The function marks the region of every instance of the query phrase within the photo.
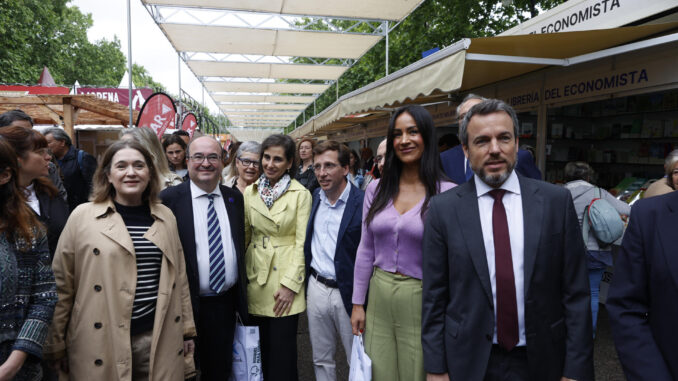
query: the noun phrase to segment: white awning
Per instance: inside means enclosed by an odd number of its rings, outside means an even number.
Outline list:
[[[142,0],[150,14],[191,70],[203,83],[215,102],[280,103],[299,103],[308,106],[340,78],[342,74],[379,41],[394,27],[421,4],[424,0],[347,0],[335,1],[301,0]],[[273,79],[277,82],[269,82],[264,79]],[[312,96],[297,96],[308,93]]]
[[[315,97],[311,96],[288,96],[266,95],[246,95],[241,94],[237,95],[232,95],[214,94],[212,96],[215,102],[253,102],[276,103],[282,103],[286,104],[291,103],[307,105],[315,100]]]
[[[204,82],[205,88],[211,92],[239,92],[262,93],[319,94],[325,91],[330,85],[312,84],[286,83],[241,82]]]
[[[250,0],[246,1],[240,0],[142,0],[147,4],[204,8],[227,9],[266,13],[272,13],[296,15],[360,18],[397,21],[403,19],[423,1],[419,0],[349,0],[329,1],[307,0]]]
[[[613,48],[678,28],[678,23],[651,25],[587,31],[464,39],[382,79],[343,96],[335,103],[291,133],[295,138],[330,127],[332,122],[356,124],[345,117],[353,114],[377,110],[384,107],[395,107],[406,102],[424,103],[436,96],[438,101],[447,97],[450,92],[469,90],[534,71],[550,65],[565,66],[619,53],[629,49],[634,50],[647,45],[667,43],[678,39],[678,34],[638,42],[625,47]]]
[[[226,77],[249,78],[297,79],[324,80],[336,80],[349,68],[345,66],[331,65],[278,64],[264,63],[217,62],[213,61],[199,61],[195,60],[186,62],[197,76],[208,77]]]
[[[300,104],[270,104],[260,103],[226,104],[221,103],[220,108],[225,112],[229,111],[242,110],[256,111],[259,110],[304,110],[307,106]]]
[[[338,34],[323,32],[261,29],[238,27],[180,24],[161,24],[160,26],[178,52],[199,52],[278,56],[320,57],[331,58],[359,58],[381,39],[380,36],[356,34]]]

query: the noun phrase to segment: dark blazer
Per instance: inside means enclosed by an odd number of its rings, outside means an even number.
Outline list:
[[[199,311],[199,278],[194,231],[194,224],[190,181],[175,186],[167,188],[160,193],[160,197],[164,205],[171,209],[177,220],[180,240],[183,248],[186,264],[186,268],[195,322],[198,321]],[[237,310],[244,322],[248,320],[246,289],[246,283],[244,249],[244,203],[242,194],[230,188],[219,185],[226,206],[231,232],[235,247],[238,267],[238,279],[235,286],[237,294],[236,302]]]
[[[593,354],[591,313],[586,251],[570,193],[567,189],[518,175],[522,197],[524,233],[525,330],[530,381],[558,381],[563,376],[580,381],[593,380]],[[475,181],[471,181],[432,198],[424,230],[422,339],[425,371],[432,373],[449,373],[453,380],[475,381],[483,380],[491,351],[495,321],[492,292],[480,220]]]
[[[50,255],[50,261],[54,256],[60,235],[64,228],[70,213],[67,203],[58,194],[53,198],[44,192],[36,191],[36,196],[39,202],[40,214],[38,218],[45,226],[47,230],[47,236]]]
[[[343,214],[337,237],[337,245],[334,259],[337,281],[342,300],[349,316],[351,315],[352,307],[353,279],[355,259],[361,236],[362,210],[364,192],[348,182],[347,186],[350,186],[350,193]],[[311,245],[314,229],[314,221],[320,202],[320,187],[313,192],[312,208],[306,233],[306,237],[304,248],[306,275],[306,280],[308,280],[312,256]]]
[[[661,381],[678,380],[678,331],[675,324],[678,319],[678,237],[675,230],[678,225],[678,192],[672,192],[667,194],[637,201],[632,208],[630,221],[624,236],[620,253],[616,261],[612,283],[609,290],[606,306],[609,313],[612,332],[617,351],[628,381],[644,380]]]
[[[444,172],[453,182],[460,185],[468,181],[465,173],[464,158],[464,153],[461,144],[440,153],[441,164]],[[542,179],[540,170],[537,168],[531,155],[528,151],[519,149],[518,153],[518,157],[515,170],[520,175],[538,180]]]

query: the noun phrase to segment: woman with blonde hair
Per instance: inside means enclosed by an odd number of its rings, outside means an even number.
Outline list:
[[[121,137],[122,140],[133,139],[142,145],[150,153],[160,180],[160,184],[161,190],[171,186],[177,185],[183,182],[183,178],[170,170],[164,150],[160,141],[154,132],[150,128],[142,127],[140,128],[133,128],[125,130]]]
[[[18,184],[18,166],[17,155],[11,146],[5,139],[0,137],[0,380],[40,380],[42,376],[40,361],[42,357],[44,339],[47,333],[57,298],[53,274],[49,267],[50,261],[46,235],[35,214],[26,203],[26,199]]]
[[[139,142],[122,140],[115,143],[107,149],[94,175],[91,202],[79,206],[72,213],[60,238],[53,264],[59,298],[45,352],[73,380],[182,380],[195,374],[192,354],[195,331],[183,253],[173,213],[158,201],[159,177],[151,154]]]

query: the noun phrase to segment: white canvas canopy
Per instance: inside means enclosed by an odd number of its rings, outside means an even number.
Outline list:
[[[232,122],[244,123],[240,115],[260,116],[267,110],[283,110],[294,111],[290,118],[277,121],[277,128],[286,127],[319,96],[337,81],[345,71],[388,34],[389,30],[419,6],[424,0],[345,0],[337,1],[297,0],[142,0],[151,15],[190,69],[202,82],[214,100]],[[231,103],[248,103],[247,107],[232,107]],[[249,117],[248,125],[253,123]]]

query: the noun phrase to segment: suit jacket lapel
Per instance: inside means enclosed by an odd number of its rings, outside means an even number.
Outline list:
[[[543,217],[544,201],[538,187],[535,187],[519,175],[519,180],[521,191],[523,218],[524,243],[523,247],[524,259],[524,267],[523,271],[524,277],[524,294],[528,295],[531,279],[534,269],[540,239],[542,230],[542,221]]]
[[[192,201],[192,197],[190,187],[190,182],[186,182],[180,185],[182,188],[179,202],[181,206],[175,209],[177,213],[176,218],[179,232],[183,235],[182,242],[186,242],[183,248],[184,252],[187,252],[192,255],[185,256],[187,259],[187,267],[197,274],[197,265],[196,248],[194,228],[194,221]]]
[[[240,216],[231,197],[227,197],[227,193],[224,186],[220,186],[220,190],[224,198],[224,202],[229,220],[229,224],[232,238],[233,242],[236,247],[236,257],[240,260],[243,254],[240,251],[239,245],[235,245],[235,243],[243,239],[241,231],[236,227],[241,226]]]
[[[477,194],[474,179],[471,179],[466,187],[464,192],[459,194],[462,200],[458,209],[457,214],[462,232],[462,236],[465,237],[466,245],[475,269],[491,305],[493,305],[493,299],[488,267],[479,213]]]
[[[675,249],[678,245],[678,236],[675,232],[675,229],[678,224],[678,192],[673,192],[671,197],[667,197],[666,206],[667,209],[660,213],[656,226],[658,232],[660,245],[664,256],[670,268],[669,271],[671,273],[675,283],[678,287],[678,256]]]
[[[320,201],[320,197],[318,193],[313,192],[317,195],[314,197],[312,197],[312,206],[311,213],[309,218],[309,222],[307,228],[307,241],[309,242],[312,237],[314,229],[314,219],[318,209]]]
[[[344,210],[337,237],[337,245],[341,242],[342,238],[345,233],[349,223],[351,221],[352,217],[358,208],[357,202],[355,202],[356,189],[349,181],[348,186],[350,186],[350,192]],[[362,207],[362,205],[359,206]]]

